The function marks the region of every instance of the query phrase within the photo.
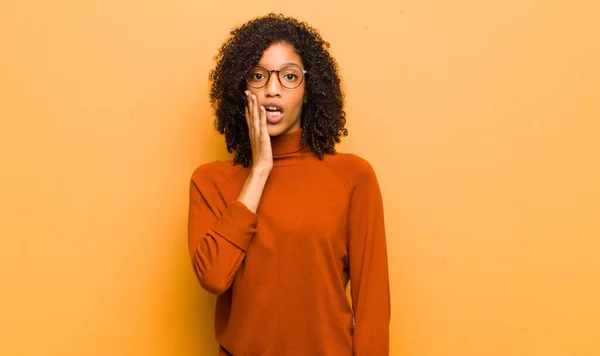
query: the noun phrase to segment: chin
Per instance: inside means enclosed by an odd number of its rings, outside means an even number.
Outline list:
[[[279,122],[275,124],[271,124],[267,123],[267,127],[269,135],[269,136],[274,137],[293,132],[299,129],[300,129],[300,127],[299,123],[295,122],[291,123],[290,122],[286,122],[282,120],[282,121]]]
[[[286,130],[286,128],[284,127],[280,127],[277,125],[270,125],[269,124],[268,129],[269,136],[274,137],[282,135]]]

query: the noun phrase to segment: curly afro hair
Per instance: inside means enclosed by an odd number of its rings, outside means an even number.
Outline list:
[[[324,41],[317,30],[298,20],[278,14],[270,14],[263,17],[256,18],[231,31],[229,37],[221,47],[215,57],[216,65],[208,77],[212,82],[210,93],[210,101],[216,117],[214,124],[219,133],[224,134],[228,152],[234,154],[234,164],[241,164],[246,167],[251,163],[251,145],[244,110],[246,99],[244,93],[246,86],[245,76],[247,71],[258,62],[265,50],[273,43],[286,42],[292,45],[302,60],[307,71],[305,89],[306,102],[303,106],[301,117],[302,136],[301,145],[309,143],[320,159],[327,153],[335,153],[335,143],[340,143],[340,137],[349,135],[345,127],[346,119],[343,108],[344,98],[338,73],[338,65],[329,52],[329,43]]]

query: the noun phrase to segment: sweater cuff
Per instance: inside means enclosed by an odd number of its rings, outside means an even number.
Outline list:
[[[213,230],[214,232],[240,249],[246,251],[252,237],[256,232],[256,227],[258,222],[256,214],[251,211],[242,203],[236,200],[229,205]]]

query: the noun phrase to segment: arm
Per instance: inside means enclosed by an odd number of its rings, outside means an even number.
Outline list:
[[[228,204],[223,200],[221,195],[208,183],[202,184],[202,180],[193,176],[190,186],[190,194],[188,228],[188,245],[193,268],[202,287],[214,294],[220,295],[229,288],[237,271],[244,257],[252,236],[256,233],[257,216],[242,203],[238,201]]]
[[[352,192],[349,215],[349,256],[352,304],[355,323],[353,348],[355,356],[389,356],[389,324],[391,312],[387,257],[386,242],[382,198],[376,176],[371,166],[364,160],[364,166]]]
[[[246,90],[248,102],[245,110],[252,150],[253,165],[249,175],[236,201],[230,204],[226,203],[215,187],[214,182],[204,182],[201,170],[197,170],[192,178],[190,189],[190,200],[188,226],[188,242],[190,255],[195,273],[201,285],[208,291],[218,295],[226,291],[231,285],[236,273],[244,258],[251,239],[256,232],[257,222],[256,213],[267,180],[273,165],[271,145],[266,122],[265,107],[258,108],[256,97]]]

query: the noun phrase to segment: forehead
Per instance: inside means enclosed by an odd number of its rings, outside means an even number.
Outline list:
[[[258,63],[259,64],[269,68],[279,68],[285,65],[291,64],[295,64],[299,66],[303,66],[302,59],[297,53],[292,45],[286,42],[277,42],[270,45],[264,52]]]

